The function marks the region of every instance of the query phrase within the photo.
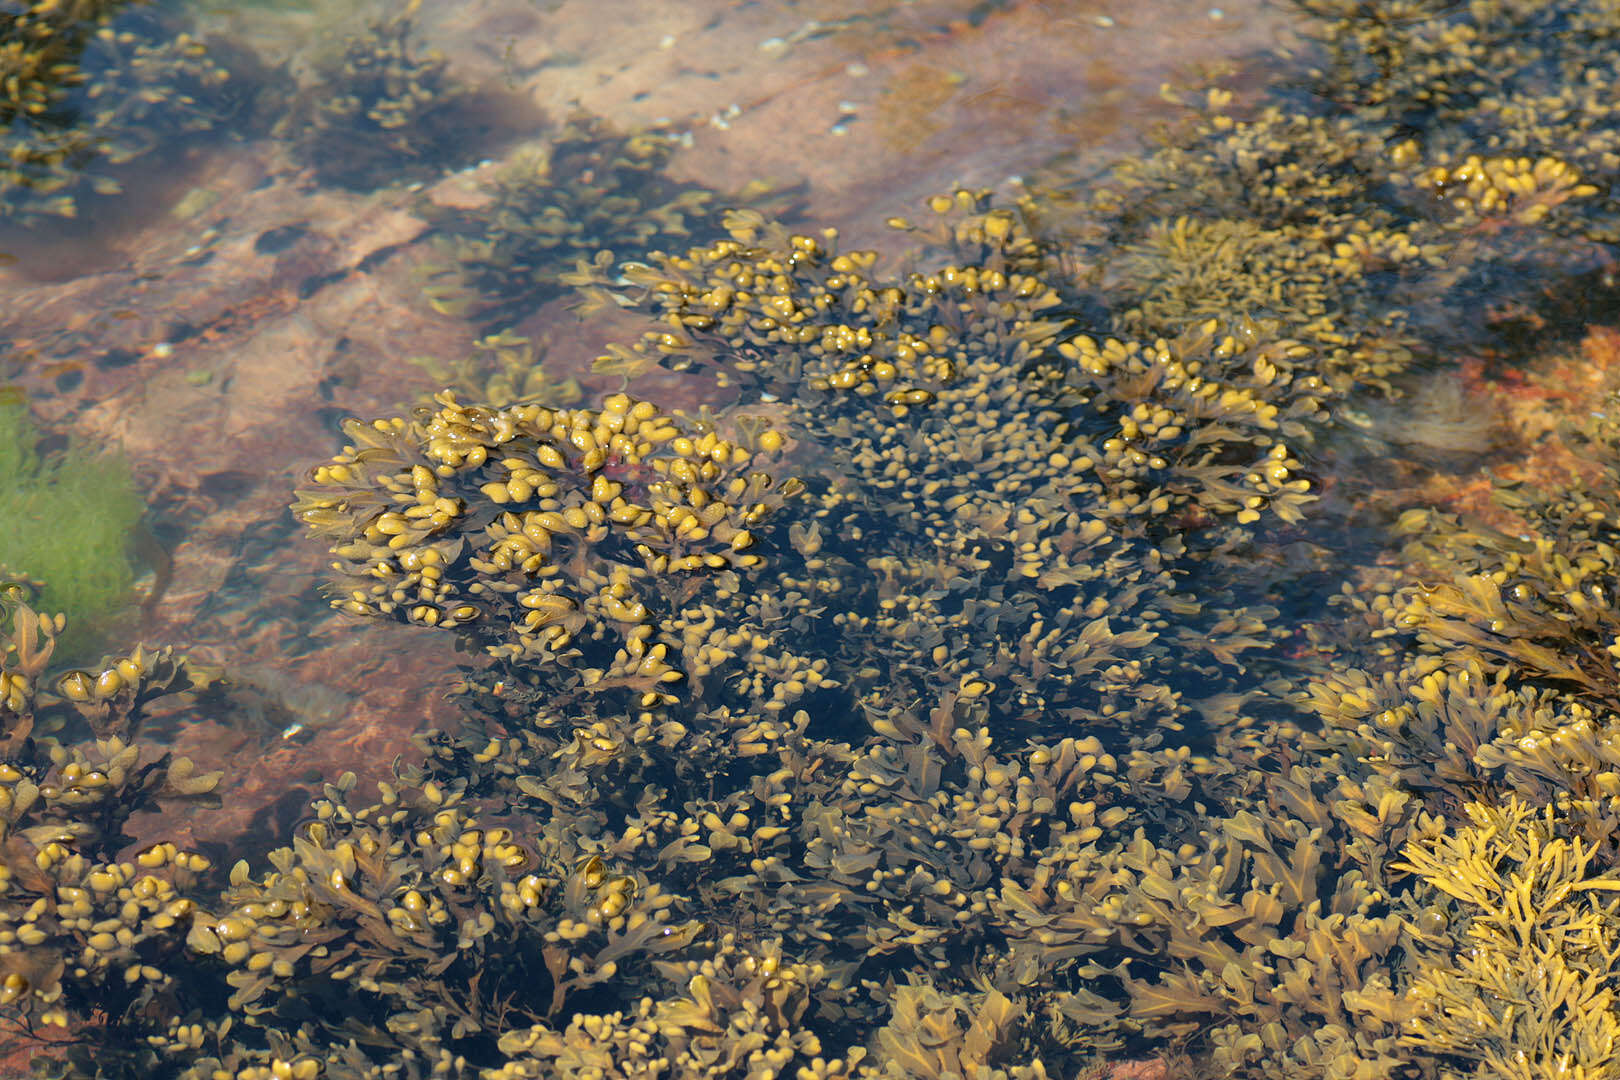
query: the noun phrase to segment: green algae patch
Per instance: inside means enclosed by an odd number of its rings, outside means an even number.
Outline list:
[[[135,490],[128,462],[116,454],[73,439],[62,449],[46,449],[19,396],[0,397],[0,522],[0,564],[8,575],[39,583],[41,610],[66,613],[72,626],[62,647],[69,653],[87,644],[91,627],[123,609],[131,599],[134,574],[126,546],[145,509]]]

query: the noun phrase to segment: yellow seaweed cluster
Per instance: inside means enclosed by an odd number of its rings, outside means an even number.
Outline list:
[[[685,993],[658,1001],[645,997],[631,1013],[575,1015],[562,1031],[543,1023],[503,1034],[500,1049],[509,1061],[489,1074],[491,1080],[538,1080],[549,1077],[579,1078],[622,1075],[627,1063],[641,1059],[649,1069],[665,1068],[676,1075],[698,1075],[722,1065],[750,1074],[778,1074],[792,1064],[807,1075],[840,1075],[845,1063],[838,1060],[829,1071],[817,1038],[799,1023],[811,1003],[808,989],[826,978],[820,966],[784,961],[779,944],[769,941],[745,946],[728,933],[705,960],[668,964],[672,978],[685,978]]]
[[[1571,199],[1592,197],[1600,191],[1595,185],[1581,182],[1578,171],[1557,158],[1545,157],[1533,162],[1527,157],[1493,157],[1486,160],[1472,154],[1459,164],[1432,166],[1417,179],[1417,184],[1465,215],[1476,219],[1505,218],[1523,226],[1541,223],[1554,209]],[[1392,153],[1397,159],[1405,156],[1399,147]]]
[[[1602,230],[1604,167],[1579,148],[1499,146],[1470,119],[1483,94],[1445,79],[1507,80],[1527,111],[1526,78],[1576,61],[1514,54],[1500,23],[1561,19],[1584,32],[1546,40],[1578,55],[1615,35],[1612,5],[1308,1],[1325,65],[1338,34],[1370,52],[1334,61],[1379,76],[1329,107],[1279,92],[1252,110],[1211,92],[1186,136],[1128,165],[1074,217],[1038,199],[1011,211],[970,190],[930,199],[923,223],[893,222],[924,246],[907,272],[738,211],[725,238],[608,272],[612,257],[581,267],[575,280],[654,320],[646,336],[605,356],[604,370],[711,370],[735,400],[687,418],[620,393],[591,408],[527,400],[475,406],[447,393],[413,416],[344,424],[351,445],[313,472],[294,509],[336,556],[335,605],[355,614],[450,630],[494,655],[450,688],[465,722],[420,733],[373,798],[348,774],[323,789],[289,843],[203,887],[183,876],[212,869],[176,846],[134,854],[144,898],[80,820],[115,775],[153,796],[187,793],[187,768],[143,771],[117,733],[31,761],[27,737],[10,738],[0,779],[16,817],[7,883],[72,866],[66,931],[36,889],[8,908],[20,978],[64,964],[61,986],[141,1035],[117,1057],[69,1056],[67,1072],[194,1078],[652,1077],[1038,1080],[1083,1074],[1099,1054],[1182,1048],[1197,1069],[1226,1076],[1382,1080],[1607,1075],[1614,1071],[1613,930],[1620,782],[1614,593],[1620,430],[1604,409],[1584,422],[1585,450],[1605,473],[1587,489],[1503,491],[1523,526],[1505,533],[1415,509],[1371,559],[1336,534],[1362,507],[1313,502],[1342,445],[1328,434],[1356,394],[1393,387],[1426,346],[1427,327],[1499,273],[1531,269]],[[42,707],[81,730],[124,723],[168,659],[139,649],[64,676],[48,666],[54,622],[17,608],[0,688],[0,719]],[[1475,39],[1505,50],[1500,64],[1479,61]]]
[[[553,409],[529,403],[494,409],[463,405],[447,392],[414,420],[349,421],[344,428],[355,443],[314,473],[294,512],[316,534],[335,538],[335,605],[353,614],[382,616],[440,629],[458,629],[508,661],[567,661],[583,687],[635,687],[652,705],[681,674],[663,623],[671,612],[706,588],[733,595],[741,588],[739,574],[760,568],[764,558],[753,551],[758,529],[801,486],[791,478],[778,480],[758,466],[783,447],[782,435],[764,427],[727,439],[708,424],[691,425],[624,394],[609,396],[599,409]]]
[[[1566,23],[1595,42],[1608,32],[1601,4],[1543,5],[1497,0],[1454,10],[1400,0],[1361,5],[1299,2],[1320,18],[1302,24],[1315,68],[1294,78],[1315,105],[1283,92],[1244,102],[1224,87],[1170,96],[1187,110],[1184,124],[1158,150],[1124,160],[1102,187],[1052,174],[1033,185],[1024,206],[1055,253],[1054,270],[1087,294],[1114,333],[1171,337],[1202,318],[1246,316],[1310,350],[1303,359],[1334,401],[1365,388],[1398,393],[1402,375],[1456,345],[1488,342],[1499,320],[1492,313],[1524,296],[1527,283],[1603,265],[1595,243],[1617,235],[1612,192],[1620,138],[1598,84],[1614,58],[1571,40],[1546,53],[1532,43]]]
[[[136,740],[143,708],[153,700],[186,689],[190,682],[168,651],[134,650],[134,658],[107,658],[106,670],[117,672],[120,663],[137,667],[115,693],[80,700],[51,691],[58,680],[49,663],[64,620],[35,611],[24,587],[8,583],[0,601],[0,683],[7,695],[0,706],[0,846],[6,854],[0,869],[0,1004],[10,1017],[43,1024],[83,1023],[95,1013],[115,1022],[167,993],[185,964],[182,940],[196,906],[189,893],[211,864],[207,856],[163,842],[130,852],[126,825],[133,814],[178,800],[207,799],[218,784],[220,773],[198,774],[189,760],[158,753]]]
[[[728,215],[729,239],[626,271],[647,310],[667,326],[598,360],[599,370],[636,374],[654,363],[681,370],[711,367],[742,390],[744,401],[783,399],[796,422],[820,445],[835,444],[873,474],[870,487],[909,496],[895,505],[942,508],[947,519],[974,517],[942,491],[974,501],[1034,495],[1043,484],[1087,484],[1093,476],[1107,516],[1163,515],[1194,501],[1206,512],[1255,520],[1269,506],[1291,521],[1307,496],[1283,437],[1302,437],[1327,393],[1306,346],[1278,336],[1274,323],[1206,318],[1169,338],[1147,341],[1073,335],[1056,290],[1037,272],[1033,237],[1016,212],[990,207],[988,193],[962,190],[930,201],[934,224],[894,223],[948,249],[941,267],[891,280],[876,274],[876,252],[835,250],[836,233],[793,234],[748,212]]]
[[[1604,3],[1491,0],[1454,11],[1426,0],[1385,0],[1367,5],[1329,0],[1297,0],[1317,17],[1305,27],[1319,49],[1311,76],[1312,90],[1378,129],[1398,136],[1388,141],[1394,163],[1455,189],[1475,211],[1511,218],[1523,212],[1560,232],[1611,242],[1616,238],[1614,177],[1620,138],[1602,88],[1617,64],[1606,44],[1613,32],[1613,11]],[[1551,208],[1571,197],[1581,199],[1579,208],[1563,207],[1544,222],[1534,206],[1545,201]],[[1548,35],[1562,38],[1549,48],[1542,44]]]
[[[1443,792],[1460,803],[1484,800],[1503,788],[1534,805],[1556,806],[1562,826],[1612,859],[1620,810],[1614,652],[1620,628],[1608,599],[1616,571],[1613,482],[1620,476],[1620,440],[1605,412],[1586,419],[1584,450],[1599,479],[1594,485],[1544,491],[1502,488],[1497,498],[1522,519],[1513,534],[1424,509],[1408,511],[1398,522],[1412,574],[1342,598],[1343,606],[1361,620],[1389,669],[1336,674],[1312,703],[1328,722],[1331,741],[1378,760],[1383,770]]]
[[[815,236],[786,233],[754,212],[733,212],[725,218],[729,237],[682,255],[659,255],[652,266],[627,269],[626,278],[647,290],[647,302],[670,330],[649,333],[641,347],[648,355],[671,357],[666,366],[681,368],[684,353],[697,353],[693,342],[722,341],[730,351],[728,371],[784,396],[800,386],[807,391],[849,391],[884,401],[898,419],[909,407],[926,405],[989,354],[1004,352],[1014,366],[1036,358],[1066,324],[1042,316],[1060,300],[1043,279],[1020,270],[1010,254],[1029,242],[1012,211],[983,209],[984,195],[965,191],[944,199],[944,211],[980,212],[973,219],[995,256],[981,264],[949,265],[896,282],[874,279],[875,251],[836,252],[836,232]]]
[[[851,1075],[945,1076],[969,1061],[1024,1070],[1019,1054],[1071,1056],[1085,1046],[1119,1046],[1130,1030],[1184,1030],[1201,1013],[1221,1018],[1242,1063],[1249,1025],[1338,1022],[1352,1051],[1354,1021],[1335,1005],[1301,1013],[1282,989],[1244,1009],[1191,982],[1127,978],[1121,954],[1157,958],[1173,935],[1193,957],[1227,946],[1178,932],[1175,906],[1147,910],[1116,886],[1148,871],[1167,881],[1192,848],[1130,842],[1131,830],[1180,818],[1194,778],[1227,766],[1166,742],[1186,727],[1243,733],[1268,693],[1245,676],[1245,657],[1271,643],[1270,607],[1240,602],[1218,569],[1184,586],[1190,551],[1238,543],[1262,517],[1296,522],[1310,492],[1283,440],[1317,409],[1305,374],[1299,397],[1270,399],[1226,384],[1227,369],[1281,388],[1294,381],[1292,348],[1253,324],[1209,324],[1153,346],[1068,335],[1041,315],[1056,296],[1030,276],[1018,296],[995,283],[1028,270],[1034,249],[1018,218],[968,191],[937,199],[924,238],[945,249],[944,268],[887,283],[870,257],[841,309],[823,274],[848,274],[835,250],[738,216],[724,272],[750,288],[769,269],[784,295],[809,296],[804,323],[843,329],[935,381],[926,401],[885,401],[883,367],[805,348],[751,317],[687,323],[670,365],[723,370],[746,396],[735,427],[759,449],[787,449],[776,428],[825,451],[803,470],[804,497],[745,527],[772,556],[769,571],[722,565],[705,595],[636,612],[688,691],[677,696],[625,682],[621,671],[502,649],[499,681],[471,673],[457,695],[486,719],[461,732],[424,733],[422,782],[542,823],[547,837],[591,836],[604,857],[635,865],[716,926],[746,926],[827,974],[806,987],[817,1008],[893,1018],[873,1064],[851,1053],[836,1060]],[[339,601],[357,613],[400,616],[421,595],[396,598],[362,576],[422,587],[389,559],[465,535],[473,489],[488,504],[486,536],[506,543],[527,523],[507,506],[594,490],[595,476],[565,482],[556,471],[569,431],[600,422],[588,411],[465,408],[448,398],[409,431],[403,421],[348,425],[353,446],[320,470],[295,510],[361,571]],[[1389,935],[1365,888],[1329,891],[1313,868],[1291,878],[1286,859],[1314,851],[1321,831],[1248,825],[1250,842],[1191,872],[1189,884],[1234,913],[1254,908],[1253,950],[1290,917],[1320,976],[1361,987]],[[657,1033],[677,1055],[704,1044],[675,1033],[667,985],[639,1007],[507,1039],[501,1049],[549,1060],[573,1052],[602,1067]],[[1080,949],[1038,924],[1040,875],[1056,870],[1098,905]],[[476,555],[481,572],[557,567],[564,585],[579,573],[572,549]],[[809,1032],[769,1027],[750,1043],[773,1068],[812,1054],[832,1067]],[[647,269],[636,273],[654,313],[691,312],[697,302]],[[926,324],[950,327],[936,361],[901,352],[901,331]],[[1362,955],[1341,963],[1322,944],[1348,917],[1369,942]],[[605,494],[595,522],[581,503],[574,531],[635,525]],[[995,992],[971,994],[950,973],[971,961],[994,980]],[[904,994],[871,982],[889,964],[920,973]],[[480,469],[450,495],[436,482],[459,469]],[[628,687],[629,698],[574,694],[578,686]],[[945,1040],[938,1054],[912,1050],[918,1032]],[[1073,985],[1105,971],[1111,997]],[[1036,982],[1064,987],[1035,999],[1016,988]],[[573,445],[585,475],[605,464]],[[626,356],[660,356],[654,336]],[[606,402],[604,414],[636,408],[627,397]],[[455,425],[480,429],[458,442],[443,434]],[[1261,878],[1244,893],[1246,859]],[[752,569],[745,589],[724,581]]]
[[[1358,857],[1410,876],[1397,909],[1405,925],[1405,967],[1365,1003],[1401,1026],[1401,1046],[1488,1077],[1567,1072],[1603,1075],[1614,1068],[1616,1021],[1610,955],[1620,778],[1612,654],[1616,628],[1608,599],[1615,573],[1613,488],[1620,460],[1615,427],[1606,410],[1584,417],[1573,435],[1596,481],[1544,489],[1502,487],[1496,497],[1518,520],[1511,533],[1421,508],[1408,511],[1396,524],[1407,543],[1402,571],[1380,575],[1338,599],[1352,626],[1359,665],[1345,663],[1311,681],[1307,701],[1323,725],[1306,743],[1348,764],[1379,824],[1367,818]]]
[[[1280,103],[1262,102],[1240,111],[1227,91],[1187,98],[1188,128],[1158,150],[1122,161],[1102,187],[1069,191],[1060,175],[1037,180],[1023,204],[1038,235],[1064,254],[1052,271],[1093,296],[1113,332],[1136,337],[1174,337],[1204,318],[1250,319],[1305,349],[1299,360],[1319,381],[1318,394],[1337,399],[1366,386],[1381,386],[1411,365],[1418,341],[1410,326],[1413,304],[1434,290],[1424,285],[1443,269],[1449,245],[1413,208],[1392,203],[1368,177],[1392,172],[1384,134],[1344,115],[1323,116]]]
[[[728,217],[731,239],[628,271],[645,309],[666,327],[603,359],[611,370],[638,370],[657,361],[677,370],[713,369],[750,404],[768,405],[800,442],[824,452],[806,476],[810,511],[773,542],[799,556],[773,567],[781,596],[758,595],[732,617],[768,632],[790,618],[800,634],[825,634],[857,677],[838,680],[862,693],[863,708],[885,713],[910,685],[925,700],[946,691],[1005,731],[1058,714],[1154,743],[1191,713],[1169,671],[1193,664],[1218,681],[1266,638],[1267,607],[1233,604],[1213,577],[1204,591],[1183,590],[1177,580],[1190,537],[1207,547],[1238,543],[1264,517],[1295,521],[1312,496],[1286,441],[1318,414],[1319,379],[1295,368],[1302,349],[1248,320],[1230,327],[1212,319],[1176,339],[1147,343],[1073,335],[1053,311],[1060,297],[1033,269],[1035,244],[1016,212],[991,207],[986,193],[961,191],[931,200],[929,224],[898,223],[938,250],[939,266],[888,279],[871,252],[838,253],[834,234],[798,235],[742,212]]]
[[[596,984],[627,975],[648,957],[686,948],[700,926],[670,919],[674,899],[640,876],[615,872],[604,859],[559,839],[523,836],[471,813],[458,790],[444,790],[434,783],[383,785],[380,802],[351,808],[346,801],[355,779],[350,773],[328,787],[290,846],[270,853],[271,871],[254,878],[245,863],[234,868],[216,913],[193,919],[188,947],[227,966],[232,1010],[244,1011],[267,1030],[299,1015],[309,995],[357,993],[377,1003],[379,1023],[398,1045],[430,1052],[439,1042],[500,1035],[503,997],[518,989],[548,1017]],[[320,1054],[324,1048],[306,1036],[294,1040],[302,1051]],[[443,1003],[459,1002],[448,1014]]]
[[[1402,867],[1457,903],[1449,913],[1430,910],[1416,952],[1420,968],[1396,1006],[1407,1013],[1403,1043],[1470,1064],[1484,1075],[1513,1076],[1531,1069],[1602,1076],[1620,1067],[1620,1013],[1614,996],[1620,945],[1614,940],[1620,878],[1613,867],[1594,866],[1594,849],[1569,835],[1553,807],[1537,812],[1513,795],[1504,803],[1470,803],[1464,808],[1469,822],[1453,832],[1409,844]]]

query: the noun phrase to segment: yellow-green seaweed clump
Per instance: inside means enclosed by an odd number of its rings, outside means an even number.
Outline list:
[[[1619,628],[1608,600],[1616,575],[1614,490],[1620,440],[1608,409],[1583,417],[1569,432],[1597,480],[1544,487],[1498,487],[1497,500],[1518,519],[1510,532],[1423,508],[1406,511],[1396,532],[1407,539],[1402,568],[1370,574],[1338,598],[1361,669],[1343,661],[1311,681],[1305,700],[1323,723],[1303,744],[1340,768],[1362,809],[1344,819],[1359,834],[1349,849],[1371,875],[1396,875],[1404,961],[1385,982],[1356,1001],[1401,1028],[1403,1046],[1482,1076],[1519,1076],[1531,1061],[1598,1076],[1614,1066],[1616,1024],[1609,931],[1615,908],[1616,825],[1620,822],[1620,749],[1611,651]]]
[[[1615,919],[1620,906],[1620,872],[1594,865],[1594,849],[1572,835],[1553,806],[1535,810],[1513,795],[1502,804],[1471,802],[1464,807],[1468,822],[1449,833],[1410,842],[1399,867],[1418,875],[1438,895],[1419,918],[1416,974],[1393,1007],[1406,1015],[1402,1044],[1472,1067],[1476,1076],[1517,1076],[1533,1062],[1553,1073],[1608,1075],[1620,1068],[1620,1012],[1614,995],[1620,964]]]
[[[1312,689],[1312,707],[1324,720],[1323,738],[1335,747],[1366,757],[1405,785],[1464,803],[1506,790],[1535,805],[1556,804],[1565,822],[1606,861],[1616,858],[1616,827],[1620,822],[1620,735],[1615,718],[1620,701],[1613,674],[1620,622],[1609,599],[1620,572],[1620,507],[1614,495],[1620,476],[1620,431],[1604,409],[1569,431],[1594,474],[1594,482],[1547,488],[1499,486],[1494,497],[1518,519],[1511,532],[1431,510],[1411,509],[1398,520],[1408,571],[1341,595],[1340,604],[1370,634],[1366,671],[1337,671]]]
[[[155,700],[189,689],[192,681],[170,650],[133,649],[128,656],[107,657],[91,671],[62,672],[52,659],[65,619],[36,610],[24,585],[0,584],[0,852],[0,1009],[12,1022],[72,1025],[131,1022],[157,1001],[184,994],[185,932],[197,906],[190,892],[210,866],[207,856],[163,842],[130,852],[130,816],[178,801],[208,800],[221,775],[198,773],[190,760],[158,752],[138,739],[144,711]]]
[[[345,424],[354,445],[311,474],[313,484],[293,510],[315,533],[334,537],[339,579],[333,602],[345,611],[463,632],[506,661],[567,662],[584,688],[635,687],[651,705],[680,674],[666,627],[670,610],[706,588],[734,594],[741,587],[738,572],[756,571],[765,560],[753,550],[756,531],[801,485],[763,472],[755,459],[782,449],[782,437],[766,428],[726,439],[708,423],[689,424],[620,393],[607,398],[600,409],[554,409],[531,403],[496,409],[462,405],[448,392],[416,418]]]
[[[1315,626],[1281,623],[1287,539],[1303,534],[1329,552],[1298,446],[1350,392],[1394,378],[1422,341],[1397,298],[1411,285],[1443,311],[1519,239],[1532,251],[1600,199],[1590,162],[1429,143],[1410,151],[1344,116],[1235,117],[1216,96],[1176,189],[1170,153],[1138,171],[1141,219],[1120,219],[1107,324],[1081,327],[1085,300],[1059,268],[1083,250],[1039,243],[1026,218],[965,191],[932,199],[917,270],[889,275],[872,256],[736,214],[728,240],[665,256],[595,280],[663,321],[603,365],[630,374],[652,363],[719,372],[737,400],[682,418],[620,394],[588,409],[442,398],[413,417],[344,425],[352,445],[314,473],[295,510],[337,556],[337,604],[357,614],[450,629],[498,657],[452,689],[469,714],[454,730],[422,732],[373,800],[340,776],[266,867],[242,863],[190,920],[191,974],[145,1014],[124,1010],[148,1066],[196,1077],[629,1077],[661,1072],[881,1080],[1079,1076],[1092,1054],[1176,1045],[1222,1076],[1374,1079],[1612,1072],[1616,781],[1613,475],[1588,490],[1514,493],[1522,536],[1417,512],[1399,524],[1418,539],[1362,574]],[[1418,36],[1517,5],[1333,5]],[[61,695],[87,694],[134,653],[56,682]],[[780,455],[803,484],[754,480],[758,460]],[[41,680],[0,682],[5,701],[29,702]],[[1610,422],[1595,417],[1593,450],[1612,459]],[[1163,269],[1206,254],[1221,273]]]
[[[271,869],[256,877],[240,862],[213,913],[193,919],[187,945],[228,970],[231,1009],[251,1015],[255,1025],[275,1031],[282,1018],[302,1018],[309,997],[367,1001],[378,1020],[367,1040],[430,1053],[442,1043],[495,1042],[512,1010],[525,1017],[557,1017],[598,983],[636,978],[651,957],[685,950],[702,926],[672,916],[679,897],[533,822],[478,813],[463,797],[465,785],[418,779],[383,785],[376,803],[351,807],[347,799],[356,779],[347,773],[314,803],[315,819],[300,827],[291,844],[269,854]],[[308,1051],[323,1052],[347,1029],[370,1030],[371,1020],[343,1009],[294,1037]]]
[[[1205,552],[1242,544],[1263,517],[1295,522],[1312,494],[1286,444],[1318,410],[1312,378],[1293,372],[1293,345],[1248,322],[1230,329],[1213,320],[1176,340],[1143,343],[1072,335],[1057,311],[1062,298],[1034,267],[1033,241],[1016,212],[990,207],[985,193],[960,191],[929,201],[936,223],[918,232],[944,250],[905,275],[885,275],[872,251],[839,252],[834,233],[796,234],[748,212],[728,216],[731,238],[627,270],[635,300],[662,324],[628,348],[611,348],[598,367],[631,375],[659,362],[677,371],[712,369],[745,408],[766,408],[804,448],[809,509],[774,542],[799,556],[774,564],[780,595],[763,589],[736,618],[774,631],[785,621],[855,673],[864,708],[886,713],[911,697],[952,693],[1004,735],[1044,715],[1154,744],[1191,713],[1181,687],[1220,679],[1267,639],[1268,606],[1238,603],[1203,560],[1196,590],[1181,587],[1194,544]],[[1268,390],[1226,384],[1226,372],[1241,372]]]
[[[1017,212],[991,207],[988,193],[962,190],[929,200],[937,221],[926,227],[894,223],[944,248],[942,265],[892,278],[877,273],[874,251],[838,252],[835,233],[793,234],[751,212],[728,215],[730,238],[680,255],[657,255],[625,275],[641,290],[637,301],[665,324],[629,349],[612,347],[597,369],[634,374],[656,363],[678,370],[713,368],[750,403],[780,399],[815,444],[845,448],[838,457],[878,470],[873,486],[908,496],[890,504],[957,518],[975,516],[950,501],[955,494],[972,502],[1034,496],[1042,484],[1078,484],[1099,518],[1145,518],[1154,534],[1214,516],[1248,526],[1269,509],[1291,522],[1310,497],[1285,440],[1304,436],[1328,390],[1309,364],[1311,350],[1253,319],[1202,319],[1172,337],[1150,340],[1095,338],[1074,333],[1060,294],[1037,264],[1033,237]],[[1019,476],[1003,475],[1003,454]]]
[[[1388,158],[1436,201],[1430,207],[1450,210],[1436,216],[1462,239],[1472,232],[1494,233],[1517,219],[1565,236],[1611,243],[1620,237],[1620,190],[1616,190],[1620,128],[1602,88],[1617,75],[1615,10],[1610,5],[1579,0],[1494,0],[1459,6],[1404,0],[1352,3],[1345,0],[1295,0],[1315,17],[1303,27],[1317,47],[1307,85],[1318,100],[1346,110],[1372,135],[1388,135]],[[1517,239],[1535,241],[1535,232],[1516,231]],[[1565,246],[1566,255],[1582,255],[1580,246]]]

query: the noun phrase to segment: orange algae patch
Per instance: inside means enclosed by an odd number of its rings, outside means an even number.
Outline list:
[[[1505,434],[1505,448],[1476,470],[1461,475],[1441,474],[1430,478],[1417,493],[1421,501],[1505,531],[1516,532],[1523,523],[1516,514],[1491,500],[1494,488],[1519,484],[1541,489],[1586,486],[1599,480],[1599,471],[1589,454],[1568,442],[1561,432],[1567,426],[1607,407],[1609,396],[1620,390],[1620,327],[1592,326],[1576,351],[1553,353],[1539,358],[1528,367],[1488,372],[1485,362],[1475,357],[1461,362],[1459,374],[1471,396],[1498,418],[1499,430]]]

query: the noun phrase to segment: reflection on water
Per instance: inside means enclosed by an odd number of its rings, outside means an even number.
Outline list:
[[[0,522],[0,1006],[8,1071],[138,1077],[1037,1077],[1114,1073],[1346,1076],[1606,1074],[1614,1069],[1615,730],[1620,439],[1612,421],[1616,131],[1607,99],[1620,20],[1606,3],[1302,1],[1290,12],[1201,5],[690,3],[191,5],[0,0],[0,114],[7,118],[0,354],[21,465],[0,471],[0,507],[28,506]],[[86,451],[116,446],[145,502],[140,559],[156,570],[138,629],[57,608],[95,583],[60,557],[132,528],[128,478]]]

